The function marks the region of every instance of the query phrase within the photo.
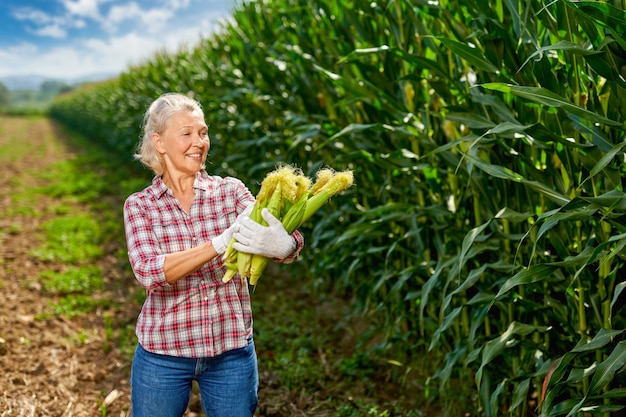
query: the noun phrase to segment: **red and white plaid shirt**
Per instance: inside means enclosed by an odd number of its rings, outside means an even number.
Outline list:
[[[124,205],[125,230],[130,264],[138,281],[146,290],[146,299],[137,321],[136,334],[143,348],[154,353],[183,357],[213,357],[229,350],[244,347],[248,344],[247,339],[252,333],[252,314],[247,281],[243,281],[237,276],[225,284],[221,281],[226,269],[219,255],[196,271],[172,284],[167,283],[164,272],[164,262],[167,255],[203,244],[226,230],[255,198],[240,180],[230,177],[209,176],[204,170],[199,172],[194,184],[196,196],[188,214],[159,177],[155,177],[151,185],[141,191],[129,196]],[[296,259],[304,244],[304,237],[297,231],[292,234],[298,245],[292,255],[280,262],[289,263]]]

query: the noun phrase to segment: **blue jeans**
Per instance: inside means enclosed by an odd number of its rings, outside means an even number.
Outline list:
[[[155,354],[147,351],[138,345],[133,359],[131,375],[131,400],[133,417],[182,417],[187,407],[191,393],[193,379],[198,382],[203,410],[207,417],[252,417],[258,403],[258,376],[257,359],[252,339],[247,347],[226,352],[214,358],[185,358]]]

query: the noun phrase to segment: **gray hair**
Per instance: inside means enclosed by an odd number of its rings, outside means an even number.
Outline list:
[[[204,116],[202,108],[199,102],[185,95],[177,93],[165,93],[152,102],[144,115],[142,126],[142,135],[137,146],[137,152],[133,156],[157,175],[162,175],[164,170],[163,163],[160,155],[155,148],[152,139],[154,133],[161,134],[164,132],[171,117],[181,112],[198,112]]]

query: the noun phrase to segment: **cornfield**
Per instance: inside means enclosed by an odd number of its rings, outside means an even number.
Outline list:
[[[240,4],[217,34],[173,55],[161,54],[109,81],[90,86],[56,100],[50,114],[130,160],[145,107],[166,90],[191,94],[203,104],[213,138],[208,171],[240,177],[254,189],[256,180],[282,162],[300,166],[308,176],[325,166],[353,170],[356,185],[322,209],[311,227],[305,258],[297,267],[319,291],[341,291],[354,297],[354,314],[366,314],[381,325],[384,349],[393,352],[398,364],[409,364],[415,355],[431,355],[433,387],[428,394],[452,416],[469,407],[458,400],[458,387],[471,386],[479,406],[475,415],[610,415],[626,405],[626,349],[624,309],[626,222],[625,166],[626,64],[626,15],[622,1],[402,0],[262,0]]]

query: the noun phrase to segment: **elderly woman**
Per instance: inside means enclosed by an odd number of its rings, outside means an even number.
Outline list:
[[[239,179],[208,175],[204,167],[210,144],[203,112],[198,102],[184,95],[170,93],[161,96],[150,105],[144,116],[143,133],[135,157],[155,172],[152,184],[128,197],[124,205],[125,232],[130,263],[136,278],[146,291],[146,298],[137,321],[136,332],[138,343],[132,363],[131,388],[132,415],[136,417],[180,417],[188,406],[193,380],[198,382],[204,414],[209,417],[252,417],[257,406],[258,370],[253,340],[252,315],[247,281],[236,278],[223,284],[222,279],[226,270],[221,257],[235,232],[247,243],[237,246],[241,252],[258,253],[282,262],[292,262],[305,244],[302,235],[297,231],[290,235],[270,213],[263,213],[271,227],[251,226],[248,216],[255,198]]]

